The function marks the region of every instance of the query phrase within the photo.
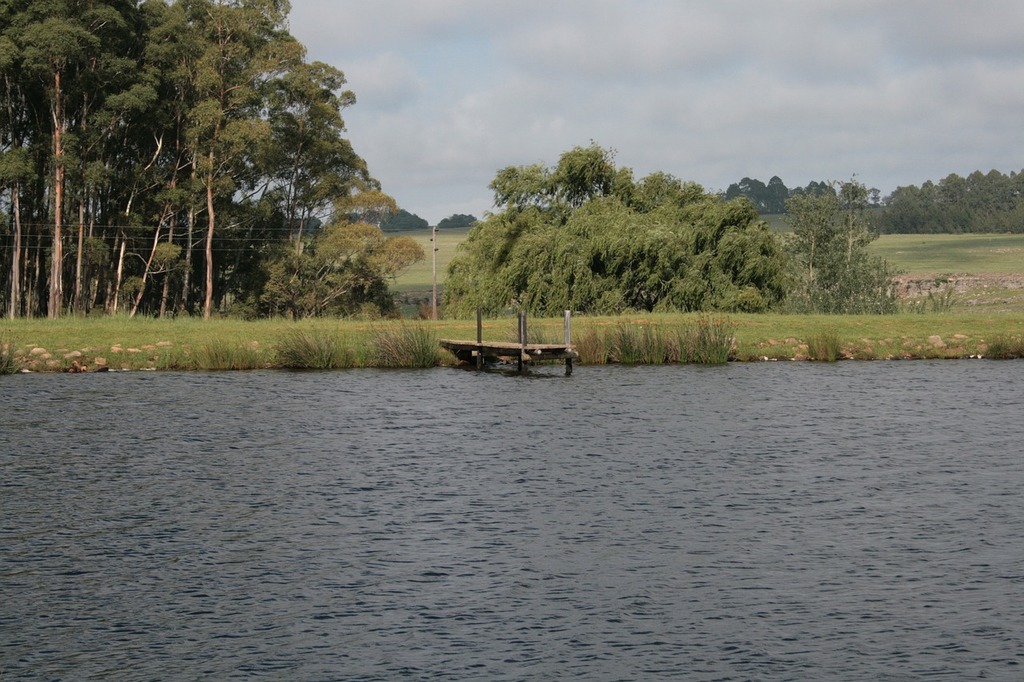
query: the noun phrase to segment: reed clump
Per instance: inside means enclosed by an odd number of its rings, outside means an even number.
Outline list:
[[[1013,359],[1024,358],[1024,338],[1018,337],[1010,337],[1000,336],[989,342],[985,355],[993,359]]]
[[[573,341],[582,365],[614,363],[634,365],[645,364],[724,364],[733,358],[736,325],[727,318],[711,316],[703,316],[696,319],[665,323],[652,322],[621,322],[606,328],[587,326]]]
[[[212,340],[192,348],[189,358],[193,368],[201,370],[248,370],[265,368],[271,365],[256,344],[241,344],[218,340]]]
[[[370,365],[385,368],[430,368],[440,364],[440,355],[436,333],[433,327],[423,324],[402,324],[378,328],[373,334]]]
[[[735,340],[736,325],[727,318],[708,316],[699,318],[691,325],[686,325],[677,332],[680,348],[679,362],[698,364],[718,365],[727,363],[731,359]]]
[[[578,356],[578,363],[585,365],[605,365],[608,361],[608,354],[605,342],[603,336],[599,331],[592,328],[587,328],[578,334],[573,344]]]
[[[325,330],[294,330],[278,343],[276,350],[278,364],[282,367],[290,369],[346,369],[358,366],[358,357],[349,340],[345,335]]]
[[[826,330],[810,336],[807,340],[808,352],[809,359],[818,361],[829,362],[835,362],[841,357],[842,351],[842,342],[837,333],[831,330]]]
[[[13,344],[7,343],[0,339],[0,375],[7,375],[16,373],[18,370],[18,364],[15,357]]]
[[[666,336],[660,327],[652,324],[646,324],[627,322],[621,322],[613,327],[608,334],[608,353],[618,363],[631,365],[642,364],[664,364],[668,359],[668,352],[666,346]]]
[[[905,302],[902,306],[905,312],[918,314],[939,313],[947,313],[953,310],[956,304],[956,292],[952,289],[947,289],[939,293],[929,292],[926,298],[922,299]]]

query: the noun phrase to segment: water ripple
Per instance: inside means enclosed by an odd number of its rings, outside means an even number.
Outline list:
[[[0,679],[450,679],[964,679],[1021,679],[1024,660],[1024,518],[1018,362],[734,365],[721,368],[582,368],[571,377],[536,380],[463,371],[292,373],[38,375],[5,378],[0,403],[4,446],[0,456]]]

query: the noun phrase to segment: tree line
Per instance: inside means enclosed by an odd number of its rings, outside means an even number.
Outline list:
[[[935,183],[927,181],[920,186],[912,185],[899,187],[886,197],[882,197],[878,189],[869,189],[867,203],[872,209],[874,228],[881,233],[973,233],[1024,232],[1024,171],[1006,174],[993,170],[986,174],[976,170],[965,178],[953,173]],[[751,201],[762,215],[788,213],[787,202],[794,197],[837,192],[832,183],[812,182],[805,187],[788,188],[778,176],[773,176],[767,184],[747,177],[729,186],[724,194],[726,199],[744,197]]]
[[[7,316],[58,316],[63,312],[117,311],[211,315],[224,310],[300,315],[351,312],[369,306],[387,311],[386,280],[397,270],[423,255],[408,241],[385,238],[377,227],[398,211],[344,135],[343,110],[356,102],[340,69],[305,59],[305,48],[287,31],[288,2],[275,0],[11,0],[0,4],[0,208],[6,218],[0,225],[0,300]]]
[[[1024,232],[1024,172],[1006,174],[993,170],[986,174],[976,171],[965,177],[952,173],[936,183],[928,181],[919,186],[898,187],[886,200],[884,209],[877,217],[878,230],[884,233],[967,233]]]
[[[430,226],[427,220],[414,213],[410,213],[404,209],[399,209],[398,212],[381,224],[381,229],[386,232],[395,232],[428,229]],[[436,226],[440,229],[452,229],[469,227],[477,222],[477,218],[470,214],[455,214],[440,220]]]
[[[837,194],[835,183],[823,181],[812,181],[803,187],[788,188],[780,177],[774,175],[767,184],[757,179],[745,177],[737,183],[731,183],[724,194],[725,199],[730,200],[743,197],[749,200],[762,215],[775,215],[787,213],[786,203],[789,199],[805,195],[817,195],[823,193]],[[867,189],[867,200],[870,206],[878,206],[880,201],[880,191],[874,188]]]

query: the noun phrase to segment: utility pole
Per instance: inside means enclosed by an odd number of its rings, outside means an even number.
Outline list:
[[[438,250],[437,243],[437,226],[432,226],[432,235],[431,239],[432,249],[432,319],[436,321],[438,319],[437,312],[437,284],[436,261],[436,255]]]

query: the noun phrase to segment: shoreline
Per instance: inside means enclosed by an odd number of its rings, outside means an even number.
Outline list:
[[[171,320],[112,318],[68,318],[59,320],[5,320],[0,325],[0,365],[6,357],[16,372],[82,372],[124,370],[214,370],[436,366],[456,366],[454,358],[437,347],[437,338],[470,338],[475,335],[475,322],[459,320],[423,321],[310,320],[306,321]],[[573,318],[572,342],[580,353],[576,366],[608,364],[676,364],[680,353],[671,351],[683,331],[708,319],[729,329],[729,362],[808,361],[897,361],[936,359],[1004,359],[1024,357],[1024,319],[1013,313],[967,313],[903,314],[884,316],[834,316],[761,314],[662,314]],[[382,336],[411,334],[422,347],[435,346],[437,357],[406,364],[379,355]],[[563,319],[536,319],[529,323],[537,342],[561,341]],[[486,319],[483,332],[487,340],[515,340],[515,318]],[[322,364],[293,359],[296,344],[305,349],[310,344],[317,346],[308,352],[331,352],[345,357]],[[624,360],[619,341],[627,336],[630,343],[648,344]]]

